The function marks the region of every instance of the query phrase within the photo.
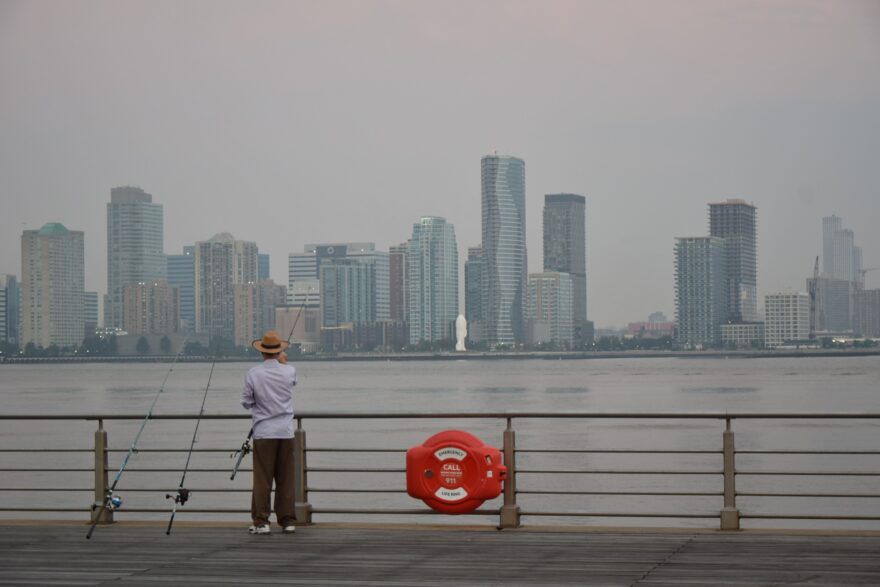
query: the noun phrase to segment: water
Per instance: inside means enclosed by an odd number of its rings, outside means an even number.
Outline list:
[[[646,413],[719,412],[746,413],[786,412],[807,413],[841,412],[880,413],[880,356],[768,359],[636,359],[377,362],[304,362],[297,365],[300,375],[295,404],[296,412],[593,412]],[[0,397],[4,414],[145,414],[167,372],[169,364],[0,365]],[[609,492],[609,496],[548,497],[523,493],[518,502],[528,511],[565,509],[592,512],[647,511],[717,513],[720,497],[620,497],[615,492],[661,489],[718,492],[719,476],[583,475],[522,475],[519,490],[570,489]],[[722,422],[708,420],[515,420],[518,448],[666,449],[721,448]],[[877,450],[880,445],[880,421],[735,421],[737,449]],[[407,447],[421,442],[431,434],[447,428],[466,428],[491,444],[500,445],[504,421],[487,421],[366,420],[351,422],[306,420],[310,447]],[[524,453],[518,459],[519,468],[716,470],[720,464],[717,455],[544,455]],[[135,455],[120,482],[129,507],[164,508],[164,491],[178,486],[180,473],[138,472],[138,467],[182,466],[186,454],[157,455],[146,452]],[[37,447],[90,448],[95,422],[4,422],[0,434],[2,449]],[[880,477],[810,477],[738,475],[738,490],[757,492],[769,490],[880,493]],[[738,470],[818,469],[880,472],[878,455],[853,455],[844,457],[739,455]],[[880,516],[880,498],[818,500],[742,497],[739,507],[757,513],[823,512]],[[154,413],[197,413],[207,381],[210,364],[176,364]],[[206,405],[208,414],[244,414],[238,403],[243,375],[252,363],[217,363]],[[142,449],[188,448],[194,422],[157,420],[148,423],[138,447]],[[404,486],[401,474],[315,473],[309,479],[310,487],[364,487],[398,490]],[[236,448],[245,437],[248,421],[203,421],[197,448]],[[85,474],[5,473],[2,487],[91,487],[91,475]],[[91,466],[90,453],[20,455],[0,453],[4,467]],[[0,497],[9,507],[38,499],[80,508],[89,493],[2,492]],[[248,489],[247,472],[230,482],[226,473],[197,473],[187,476],[187,487]],[[111,449],[126,449],[138,430],[140,421],[106,423]],[[200,494],[190,506],[247,508],[247,494]],[[309,466],[363,466],[365,456],[310,452]],[[316,507],[368,507],[346,495],[314,492],[309,499]],[[370,507],[420,508],[420,504],[404,495],[371,494]],[[227,453],[195,455],[192,467],[231,467]],[[402,468],[402,454],[378,455],[369,466]],[[627,523],[625,518],[579,518],[575,523]],[[717,526],[717,520],[678,520],[673,524]],[[110,464],[114,474],[124,453],[113,453]],[[823,524],[786,521],[785,526]],[[533,517],[528,522],[560,521]]]

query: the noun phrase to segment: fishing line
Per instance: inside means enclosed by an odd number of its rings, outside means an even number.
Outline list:
[[[95,517],[85,538],[90,539],[98,523],[107,511],[112,512],[121,507],[122,499],[114,494],[115,489],[132,455],[138,452],[137,447],[140,437],[152,415],[155,406],[186,345],[186,341],[184,341],[167,372],[134,439],[131,444],[111,485],[107,491],[101,504],[93,503],[91,507],[93,512],[100,507],[100,511]]]
[[[166,531],[166,535],[170,535],[172,525],[175,517],[176,511],[178,505],[183,506],[188,500],[190,493],[189,489],[184,488],[184,484],[194,446],[197,441],[197,436],[200,423],[204,411],[206,400],[211,383],[213,372],[216,362],[216,358],[212,363],[206,387],[204,392],[200,410],[195,427],[192,439],[191,444],[176,495],[166,494],[166,499],[173,499],[173,505],[170,519]]]

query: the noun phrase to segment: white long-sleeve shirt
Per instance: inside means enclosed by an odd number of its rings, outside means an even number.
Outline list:
[[[245,378],[241,402],[244,407],[251,410],[254,433],[252,437],[256,439],[277,438],[293,438],[293,389],[297,382],[296,369],[289,365],[280,363],[274,359],[268,359],[249,370]]]

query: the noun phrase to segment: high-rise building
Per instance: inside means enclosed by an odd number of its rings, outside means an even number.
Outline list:
[[[875,338],[880,337],[880,289],[856,290],[854,297],[854,315],[853,326],[855,331],[858,336]]]
[[[234,327],[235,331],[233,341],[236,346],[245,347],[249,346],[251,342],[261,337],[268,330],[276,329],[276,308],[285,304],[286,292],[286,287],[282,285],[276,285],[272,280],[261,280],[256,283],[242,283],[234,285],[234,310],[235,314]],[[287,336],[286,332],[281,336]]]
[[[180,322],[180,305],[179,290],[164,279],[154,281],[126,284],[123,290],[123,318],[122,329],[130,335],[171,334],[179,332]]]
[[[258,253],[258,281],[270,280],[270,257],[268,253]]]
[[[576,334],[580,336],[583,324],[587,319],[587,293],[585,221],[585,197],[580,195],[563,193],[546,195],[543,213],[543,226],[544,270],[569,274],[574,288],[573,309],[573,327]]]
[[[322,326],[326,328],[336,327],[346,323],[377,321],[375,295],[377,287],[376,264],[349,258],[340,258],[336,259],[326,259],[321,262],[320,291],[323,322]]]
[[[79,345],[83,341],[84,325],[83,311],[84,275],[84,233],[80,231],[71,231],[59,223],[47,223],[40,230],[24,230],[21,240],[22,265],[21,300],[21,345],[33,344],[45,348],[54,345],[65,347]]]
[[[288,292],[288,303],[292,305],[301,305],[292,297],[296,291],[303,291],[303,287],[314,292],[314,298],[310,295],[310,305],[321,305],[323,286],[318,283],[321,274],[320,270],[322,263],[348,259],[375,265],[376,282],[374,299],[376,320],[389,320],[390,314],[389,253],[375,250],[375,243],[331,243],[327,244],[306,244],[303,253],[291,253],[288,258],[289,281]],[[307,282],[307,286],[302,286],[302,282]]]
[[[409,292],[409,343],[416,344],[425,341],[430,342],[453,339],[454,322],[458,315],[458,255],[454,227],[443,218],[426,216],[420,219],[419,223],[414,224],[407,257]]]
[[[529,275],[528,286],[528,302],[526,311],[528,338],[529,343],[552,342],[569,349],[574,343],[574,322],[573,317],[574,281],[569,274],[562,272],[546,271],[541,273],[533,273]]]
[[[170,285],[177,288],[179,292],[180,317],[181,321],[180,330],[189,333],[194,331],[195,323],[195,246],[184,246],[180,255],[167,255],[167,278]]]
[[[675,317],[677,329],[677,343],[693,347],[699,347],[720,343],[721,325],[726,321],[728,305],[727,298],[727,275],[726,262],[729,257],[725,254],[725,238],[711,237],[685,237],[676,239],[675,250]]]
[[[468,247],[468,254],[464,269],[465,316],[468,328],[468,338],[473,342],[481,341],[482,317],[481,294],[481,287],[483,256],[481,246]]]
[[[0,341],[12,345],[18,345],[20,337],[19,330],[19,309],[20,297],[19,284],[15,275],[8,274],[6,275],[0,275]]]
[[[831,333],[843,333],[852,329],[852,312],[851,303],[853,292],[853,283],[847,280],[824,277],[806,279],[807,291],[814,291],[816,296],[815,311],[811,314],[810,329],[812,334]]]
[[[98,292],[92,291],[84,291],[84,337],[91,337],[95,336],[99,321],[99,296]]]
[[[104,327],[117,329],[122,323],[122,294],[124,286],[129,283],[148,282],[166,277],[166,258],[164,252],[163,221],[163,206],[152,202],[152,195],[137,187],[127,187],[111,188],[111,201],[107,205],[107,273],[108,283],[104,306]]]
[[[484,156],[481,161],[481,197],[483,265],[481,278],[482,338],[488,345],[513,344],[525,341],[524,314],[526,298],[527,264],[525,192],[525,163],[520,158],[494,155]]]
[[[726,321],[737,323],[758,321],[760,317],[757,311],[757,254],[756,207],[740,199],[731,199],[724,202],[709,204],[710,236],[724,238],[724,246],[727,258],[726,263],[727,302],[728,306]]]
[[[234,284],[257,282],[257,246],[255,242],[235,240],[230,233],[220,233],[206,241],[197,242],[195,250],[195,304],[196,332],[208,334],[211,339],[221,338],[232,342],[235,336],[234,321]]]
[[[809,318],[810,314],[809,294],[800,292],[781,292],[765,295],[765,347],[774,348],[787,343],[794,343],[808,340],[810,332]]]
[[[843,229],[842,218],[835,215],[828,217],[824,217],[822,221],[823,245],[823,276],[830,278],[846,280],[851,282],[856,280],[855,263],[861,264],[861,250],[855,251],[853,230]]]
[[[390,247],[389,254],[389,315],[391,321],[408,321],[408,307],[407,303],[408,289],[408,277],[407,258],[409,241],[399,245]]]

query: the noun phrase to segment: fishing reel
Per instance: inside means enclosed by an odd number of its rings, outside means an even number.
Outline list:
[[[177,489],[177,495],[166,494],[166,499],[173,499],[175,504],[184,505],[189,497],[190,491],[185,488],[181,487]]]
[[[104,503],[93,503],[91,508],[93,512],[97,509],[102,508],[112,512],[118,509],[122,506],[123,501],[121,497],[108,494],[105,499]]]
[[[240,455],[242,458],[250,453],[252,449],[250,444],[250,440],[248,437],[243,443],[241,447],[236,451],[230,455],[230,459]]]

